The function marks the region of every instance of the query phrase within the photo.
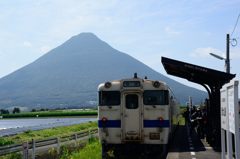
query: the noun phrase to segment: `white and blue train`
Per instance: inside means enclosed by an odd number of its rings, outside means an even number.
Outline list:
[[[152,152],[156,151],[157,153],[161,153],[165,151],[174,128],[178,122],[179,109],[174,99],[172,92],[166,83],[160,81],[156,81],[138,78],[136,74],[135,74],[134,78],[118,80],[113,81],[100,84],[98,88],[99,97],[98,116],[99,137],[102,145],[103,157],[104,158],[108,155],[117,156],[125,153],[129,153],[128,151],[136,152],[140,155],[147,155]]]

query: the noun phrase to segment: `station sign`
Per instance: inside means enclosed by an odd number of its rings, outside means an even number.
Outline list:
[[[230,159],[240,159],[240,150],[239,152],[240,147],[239,126],[239,113],[238,92],[238,87],[239,81],[233,80],[232,81],[223,86],[220,92],[221,92],[221,130],[221,142],[222,150],[227,150],[227,158]],[[226,156],[225,151],[222,151],[221,159],[225,159]],[[234,137],[234,144],[235,148],[234,150],[233,145],[232,140],[233,142],[232,134]],[[234,155],[235,153],[235,157],[233,157]]]
[[[221,128],[225,130],[228,130],[228,118],[227,114],[228,116],[227,111],[227,100],[226,89],[222,89],[221,92]]]

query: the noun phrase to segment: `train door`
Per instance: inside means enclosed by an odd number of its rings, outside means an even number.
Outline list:
[[[123,96],[123,118],[122,117],[123,123],[123,140],[126,141],[137,141],[141,139],[141,133],[142,121],[141,117],[142,105],[142,101],[140,100],[141,94],[139,93],[125,93]]]

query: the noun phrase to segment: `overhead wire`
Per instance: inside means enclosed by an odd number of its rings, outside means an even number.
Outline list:
[[[234,28],[231,34],[231,37],[235,31],[236,28],[238,24],[239,16],[240,18],[240,12],[239,14],[236,21]]]
[[[240,16],[240,13],[239,13],[235,24],[233,30],[231,34],[231,38],[234,33],[237,27]],[[235,47],[236,46],[238,41],[236,40],[239,38],[232,38],[230,42],[233,47]]]

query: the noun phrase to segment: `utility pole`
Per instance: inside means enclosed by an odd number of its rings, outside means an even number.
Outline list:
[[[230,73],[230,60],[229,55],[230,49],[229,44],[230,46],[230,36],[231,35],[227,34],[226,41],[226,56],[225,63],[226,73]]]
[[[218,59],[226,61],[225,62],[225,67],[226,73],[230,74],[230,36],[231,35],[227,34],[226,39],[226,57],[225,58],[220,56],[213,53],[209,53],[209,54]]]

